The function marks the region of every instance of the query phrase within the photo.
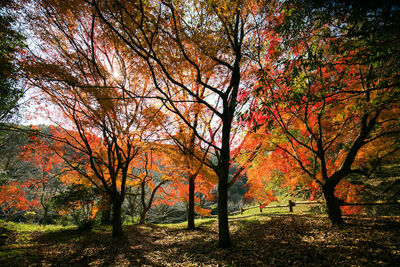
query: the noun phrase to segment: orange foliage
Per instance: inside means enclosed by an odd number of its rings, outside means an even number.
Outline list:
[[[41,171],[41,176],[36,178],[44,185],[48,180],[50,176],[56,175],[57,169],[60,169],[63,165],[63,161],[57,154],[52,147],[51,141],[43,137],[35,136],[30,136],[30,142],[20,148],[19,155],[20,158],[27,162],[30,162]],[[30,129],[35,130],[35,128],[33,127]]]
[[[200,203],[204,198],[212,200],[214,196],[210,193],[217,183],[217,178],[215,172],[201,163],[189,155],[181,153],[181,151],[175,146],[165,147],[165,152],[164,157],[168,162],[168,166],[166,169],[170,170],[169,178],[171,182],[163,188],[162,193],[163,191],[164,198],[157,199],[157,204],[173,205],[178,202],[189,203],[189,193],[188,180],[190,175],[197,174],[194,180],[196,191],[195,189],[194,203]],[[199,206],[195,206],[195,211],[199,213],[200,215],[205,216],[211,212],[211,210],[202,208]]]
[[[0,186],[0,205],[3,211],[7,211],[11,209],[14,209],[18,211],[25,211],[29,210],[38,206],[38,200],[34,199],[30,201],[26,198],[26,194],[23,188],[27,188],[31,186],[31,182],[29,181],[23,183],[13,182],[9,182],[8,184]]]
[[[335,191],[335,195],[340,199],[341,199],[346,202],[351,203],[356,203],[361,202],[362,198],[361,194],[363,189],[363,185],[354,185],[349,182],[345,180],[342,180],[337,186]],[[344,215],[348,215],[359,214],[364,210],[364,206],[342,206],[341,209]]]
[[[330,50],[340,40],[335,38],[331,40],[320,38],[300,39],[290,47],[281,46],[287,49],[287,53],[274,53],[280,45],[279,36],[272,34],[269,55],[266,59],[268,66],[260,70],[259,81],[252,92],[254,99],[249,113],[242,116],[243,124],[249,131],[244,142],[249,148],[243,147],[238,153],[243,154],[240,164],[245,165],[246,153],[259,146],[258,156],[247,167],[249,191],[248,196],[254,199],[268,197],[268,183],[274,183],[294,189],[298,184],[310,189],[312,199],[321,194],[322,186],[329,185],[324,188],[335,188],[337,197],[349,201],[360,201],[362,187],[350,184],[346,179],[352,173],[362,173],[369,168],[373,168],[372,161],[378,161],[397,150],[396,140],[398,131],[399,103],[396,99],[399,90],[393,82],[393,76],[381,75],[385,72],[364,63],[358,62],[360,51],[356,50],[334,53]],[[343,211],[349,213],[361,212],[360,208],[344,207]],[[309,36],[317,36],[329,26],[322,26]],[[248,93],[242,91],[240,100],[246,101]]]

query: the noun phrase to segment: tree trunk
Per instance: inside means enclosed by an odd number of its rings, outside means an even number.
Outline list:
[[[103,209],[101,213],[101,224],[104,225],[109,225],[111,222],[111,202],[108,198],[107,200],[105,197],[103,198],[104,204]]]
[[[42,223],[43,225],[47,225],[48,215],[48,208],[43,206],[44,213],[43,214]]]
[[[112,234],[113,238],[117,238],[123,236],[122,223],[121,214],[121,210],[122,202],[117,200],[113,200],[112,203],[113,216],[112,219]]]
[[[227,248],[231,247],[231,242],[229,230],[228,211],[228,171],[224,169],[220,173],[219,177],[218,190],[218,218],[219,240],[219,248]]]
[[[136,200],[136,196],[128,198],[129,207],[132,223],[135,221],[136,207],[135,208]]]
[[[228,183],[230,164],[230,134],[232,121],[234,112],[235,102],[231,99],[232,102],[224,106],[224,112],[223,110],[224,117],[222,118],[223,122],[222,131],[222,142],[220,152],[220,160],[217,172],[218,174],[218,216],[219,244],[220,248],[231,248],[231,242],[229,229],[228,212]],[[238,72],[238,68],[235,68],[236,76],[234,72],[232,79],[237,81],[231,83],[233,84],[237,83],[240,79],[240,75]],[[237,92],[237,86],[233,90],[231,97],[235,100]]]
[[[334,192],[334,186],[325,185],[322,187],[324,196],[326,201],[328,211],[328,215],[332,225],[340,225],[344,224],[340,207],[340,203],[339,199],[335,197]]]
[[[146,222],[146,216],[148,209],[143,209],[140,215],[139,225],[140,224],[145,224]]]
[[[40,203],[42,207],[43,210],[42,225],[46,225],[47,223],[48,211],[48,207],[45,203],[44,197],[45,199],[44,193],[42,193],[40,199]]]
[[[195,185],[195,180],[192,174],[189,177],[189,194],[188,213],[187,215],[188,223],[187,229],[195,229],[195,224],[194,220],[195,218],[194,203]]]

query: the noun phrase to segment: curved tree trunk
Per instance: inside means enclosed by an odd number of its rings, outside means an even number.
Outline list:
[[[328,211],[328,215],[332,225],[340,225],[344,224],[340,207],[340,203],[339,199],[335,197],[334,192],[334,187],[326,185],[322,187],[324,196],[326,201]]]
[[[43,215],[41,221],[42,225],[47,225],[48,211],[48,207],[45,203],[45,198],[44,193],[42,193],[40,199],[40,203],[42,207],[43,211]]]
[[[195,184],[195,180],[193,176],[191,175],[189,178],[189,195],[188,212],[187,216],[188,224],[187,228],[190,229],[195,229],[195,225],[194,218],[195,220],[194,202]]]

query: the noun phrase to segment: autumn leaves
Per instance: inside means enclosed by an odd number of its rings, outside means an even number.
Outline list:
[[[263,202],[275,200],[274,194],[266,185],[278,177],[282,186],[306,186],[315,197],[323,194],[327,202],[330,217],[333,223],[342,223],[335,191],[343,192],[350,186],[342,181],[350,175],[363,172],[370,153],[383,140],[390,143],[377,157],[381,160],[396,153],[398,125],[394,118],[398,113],[398,86],[393,82],[398,76],[398,70],[388,58],[391,49],[376,51],[369,36],[356,26],[355,18],[370,24],[352,13],[358,10],[342,10],[349,19],[343,27],[336,18],[330,17],[316,7],[306,9],[308,2],[216,1],[75,1],[68,5],[59,1],[35,1],[26,18],[34,39],[29,60],[23,65],[28,85],[40,89],[48,104],[57,106],[58,114],[48,114],[57,126],[50,137],[60,146],[54,148],[78,180],[84,179],[108,196],[113,207],[113,236],[122,236],[121,208],[130,186],[140,188],[143,222],[157,192],[164,191],[175,198],[188,201],[188,227],[193,229],[195,209],[200,213],[208,212],[195,204],[196,197],[207,197],[211,188],[217,185],[219,247],[231,247],[228,218],[228,190],[235,180],[229,173],[232,163],[239,164],[239,171],[247,171],[249,190],[247,197]],[[384,59],[365,60],[374,53],[383,53]],[[390,66],[390,71],[382,72],[383,66]],[[389,18],[386,22],[389,28],[394,22]],[[294,6],[303,12],[293,13]],[[383,42],[392,40],[378,37]],[[301,13],[306,21],[297,16]]]

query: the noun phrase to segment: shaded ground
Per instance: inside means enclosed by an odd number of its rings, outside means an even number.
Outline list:
[[[2,230],[8,237],[3,243],[0,249],[0,266],[147,266],[292,266],[400,266],[400,217],[381,217],[377,218],[359,217],[345,217],[347,225],[340,229],[331,227],[326,217],[305,215],[260,216],[231,220],[232,241],[234,245],[230,250],[216,249],[216,222],[211,221],[200,225],[198,229],[189,231],[184,229],[156,226],[129,226],[125,228],[126,236],[124,240],[112,241],[109,231],[98,229],[92,232],[81,232],[74,230],[68,230],[48,233],[34,232],[28,236]]]

